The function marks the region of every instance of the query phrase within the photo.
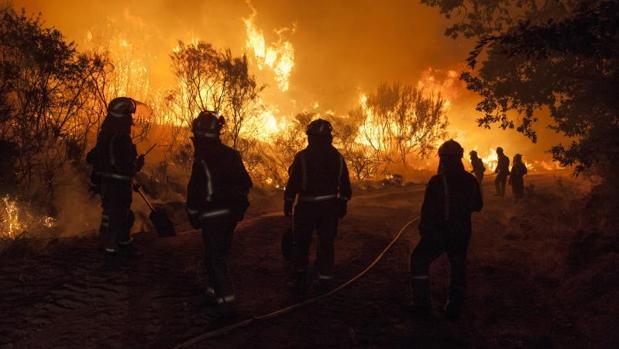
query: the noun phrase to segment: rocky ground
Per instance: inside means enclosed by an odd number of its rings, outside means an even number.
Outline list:
[[[589,237],[572,229],[579,223],[569,213],[568,198],[576,193],[561,189],[564,181],[550,176],[529,176],[535,188],[524,201],[516,204],[509,198],[501,199],[491,196],[490,182],[486,186],[486,209],[474,217],[474,230],[469,261],[469,301],[463,319],[451,323],[441,316],[439,309],[446,296],[447,261],[442,257],[433,267],[433,294],[437,311],[433,320],[424,321],[410,317],[402,307],[409,297],[408,278],[409,255],[418,239],[415,225],[409,228],[371,272],[350,287],[321,302],[275,319],[256,323],[227,335],[198,343],[194,348],[312,348],[321,347],[405,348],[470,347],[486,348],[573,347],[619,347],[619,337],[614,329],[619,309],[617,302],[619,253],[610,245],[602,259],[590,257],[571,242]],[[161,239],[148,232],[136,234],[136,244],[145,253],[141,259],[107,263],[98,251],[95,234],[51,241],[42,249],[16,248],[0,257],[0,348],[171,348],[189,339],[227,324],[212,322],[198,306],[203,290],[201,236],[180,223],[178,237]],[[279,239],[289,222],[279,214],[280,196],[265,196],[255,201],[251,211],[237,229],[230,260],[236,286],[240,320],[267,313],[292,303],[285,284],[285,267],[280,256]],[[351,202],[348,216],[342,221],[337,243],[337,283],[345,282],[371,262],[405,223],[418,215],[424,188],[421,184],[362,192]],[[184,221],[180,214],[173,218],[179,222]],[[591,248],[602,246],[594,241]]]

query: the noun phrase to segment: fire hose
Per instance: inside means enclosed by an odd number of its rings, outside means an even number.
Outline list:
[[[420,218],[416,217],[404,224],[382,251],[377,255],[371,263],[355,276],[332,290],[328,292],[271,312],[261,315],[252,317],[234,324],[210,331],[189,339],[175,346],[174,349],[186,348],[199,343],[207,339],[225,335],[235,330],[247,327],[257,322],[272,319],[289,313],[311,304],[318,302],[327,298],[346,288],[365,275],[374,267],[397,241],[408,227]]]

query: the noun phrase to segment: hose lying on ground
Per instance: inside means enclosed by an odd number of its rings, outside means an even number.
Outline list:
[[[258,321],[268,320],[291,312],[298,309],[317,302],[329,297],[347,287],[368,273],[382,258],[386,253],[395,243],[409,226],[418,220],[418,216],[405,224],[394,236],[390,242],[375,258],[370,264],[354,277],[330,291],[326,293],[289,306],[284,308],[279,309],[269,313],[253,317],[219,329],[207,332],[198,336],[191,338],[173,348],[176,349],[185,348],[199,343],[207,339],[223,335],[238,329],[246,327]]]

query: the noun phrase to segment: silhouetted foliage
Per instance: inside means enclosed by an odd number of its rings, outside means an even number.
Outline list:
[[[615,176],[619,171],[618,69],[619,65],[619,2],[610,0],[549,1],[519,0],[481,2],[474,0],[421,0],[426,4],[437,7],[449,18],[459,18],[445,33],[454,38],[460,34],[477,40],[477,45],[471,52],[467,61],[472,71],[463,73],[462,78],[470,89],[484,97],[476,108],[484,115],[478,120],[480,126],[487,127],[496,124],[503,128],[515,128],[535,142],[538,138],[534,127],[538,119],[535,112],[548,110],[553,121],[551,129],[572,139],[569,145],[557,144],[551,150],[553,157],[564,165],[576,165],[577,172],[594,169],[606,177]]]
[[[0,11],[0,138],[15,145],[17,155],[15,172],[20,181],[25,184],[31,184],[33,179],[39,179],[49,190],[57,168],[67,160],[79,159],[85,150],[88,131],[97,125],[97,121],[92,118],[84,117],[87,107],[95,99],[96,89],[94,81],[104,70],[106,63],[104,56],[79,54],[75,49],[73,43],[66,42],[61,33],[54,28],[45,28],[39,17],[29,17],[23,10],[20,14],[9,8]],[[45,194],[52,195],[51,191]]]
[[[180,83],[178,91],[173,91],[169,98],[176,100],[176,105],[173,111],[177,120],[186,125],[190,125],[192,120],[203,110],[214,110],[227,116],[227,135],[231,146],[238,150],[241,145],[239,138],[247,120],[257,114],[257,105],[259,93],[263,89],[257,85],[254,75],[249,74],[248,63],[245,56],[233,57],[229,50],[224,52],[216,50],[210,43],[200,42],[187,45],[181,42],[171,55],[173,71]]]

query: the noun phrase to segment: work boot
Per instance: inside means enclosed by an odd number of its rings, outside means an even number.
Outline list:
[[[214,289],[210,287],[207,287],[207,289],[206,293],[202,299],[200,306],[201,308],[205,307],[209,307],[216,306],[217,304],[217,299],[214,292]]]
[[[407,303],[404,307],[408,313],[414,317],[422,319],[427,319],[431,318],[432,314],[432,310],[431,306],[425,305],[418,305],[413,302]]]
[[[307,295],[309,283],[308,276],[306,271],[301,271],[296,273],[295,278],[294,284],[292,289],[294,297],[298,300],[303,300],[307,298]]]
[[[118,250],[120,255],[127,258],[139,258],[143,256],[143,253],[132,244],[119,244],[119,248]]]
[[[108,247],[104,247],[103,250],[105,256],[117,256],[119,252],[119,249],[117,248]]]
[[[412,315],[424,318],[430,317],[432,313],[430,282],[429,277],[425,275],[414,277],[412,283],[412,289],[413,293],[412,298],[412,302],[408,308]]]
[[[216,320],[235,319],[238,315],[238,314],[234,303],[220,303],[213,306],[207,308],[206,311],[207,316]]]
[[[318,285],[317,290],[318,288],[318,293],[323,294],[328,292],[331,290],[333,282],[332,283],[333,279],[329,276],[318,275]]]
[[[449,297],[444,307],[446,317],[450,320],[455,320],[459,319],[463,306],[464,302],[463,291],[458,289],[453,289],[449,291]]]

